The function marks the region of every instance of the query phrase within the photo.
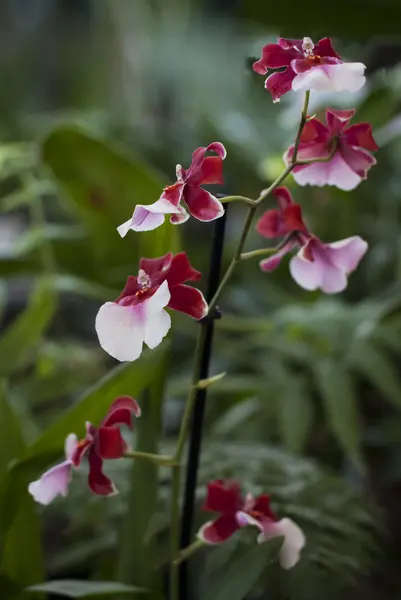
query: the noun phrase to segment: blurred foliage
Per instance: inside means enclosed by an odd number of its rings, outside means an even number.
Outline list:
[[[193,560],[193,590],[197,597],[232,594],[300,600],[358,598],[401,599],[399,568],[401,453],[401,239],[400,235],[401,83],[401,48],[398,29],[400,9],[396,0],[342,1],[330,7],[329,25],[316,1],[306,5],[248,2],[172,1],[135,2],[34,0],[19,12],[14,1],[7,0],[0,6],[3,86],[0,121],[3,143],[0,147],[0,376],[7,380],[0,390],[0,541],[0,589],[10,600],[41,596],[20,588],[50,579],[117,581],[152,587],[151,597],[160,600],[168,553],[167,526],[168,472],[140,463],[118,462],[107,466],[122,494],[106,502],[88,494],[84,472],[75,475],[69,498],[40,511],[27,495],[26,484],[58,458],[67,432],[83,433],[85,419],[98,423],[112,399],[121,392],[140,395],[144,416],[138,421],[132,443],[149,452],[173,443],[190,374],[196,323],[174,314],[171,352],[168,342],[131,365],[116,366],[99,348],[94,333],[94,317],[101,302],[115,298],[129,274],[136,274],[139,256],[157,256],[183,246],[198,269],[206,269],[213,226],[190,222],[184,228],[165,226],[152,233],[119,238],[114,228],[129,217],[135,204],[154,202],[163,186],[173,181],[176,162],[187,166],[193,148],[218,138],[228,147],[223,192],[256,196],[281,170],[281,154],[294,136],[301,103],[297,95],[287,95],[275,106],[250,66],[263,44],[277,36],[333,35],[340,54],[368,65],[368,83],[358,95],[313,94],[311,110],[321,116],[325,106],[359,108],[354,121],[370,120],[381,148],[368,180],[350,194],[331,188],[297,188],[289,177],[288,183],[314,231],[327,242],[359,233],[371,247],[345,293],[335,298],[302,291],[291,281],[285,263],[273,276],[260,273],[257,264],[241,264],[221,301],[223,316],[217,327],[212,370],[229,374],[211,388],[200,486],[210,478],[232,476],[241,480],[245,490],[271,493],[277,513],[292,516],[306,531],[308,541],[302,562],[290,574],[280,570],[268,550],[252,549],[255,531],[244,533],[222,547],[200,552]],[[225,260],[228,264],[244,214],[244,208],[231,206],[228,225]],[[249,250],[266,242],[255,233],[249,241]]]

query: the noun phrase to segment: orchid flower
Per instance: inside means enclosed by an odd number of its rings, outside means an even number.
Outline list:
[[[119,297],[113,302],[107,302],[101,306],[97,315],[95,325],[100,344],[105,351],[119,361],[133,361],[139,357],[144,343],[152,349],[159,345],[170,329],[171,323],[170,315],[163,309],[167,307],[184,313],[198,320],[206,316],[208,307],[202,293],[193,287],[185,285],[184,281],[198,281],[202,274],[191,266],[185,251],[174,256],[170,253],[155,259],[141,258],[138,276],[129,276],[125,287]]]
[[[163,224],[166,214],[171,214],[170,221],[174,224],[184,223],[191,215],[200,221],[211,221],[220,217],[224,214],[224,207],[217,198],[200,186],[208,184],[223,184],[222,163],[226,156],[226,150],[221,142],[214,142],[205,147],[199,147],[193,152],[191,166],[186,170],[179,164],[176,168],[177,183],[164,188],[162,195],[155,203],[148,205],[136,205],[132,218],[116,228],[123,238],[130,229],[137,231],[148,231],[156,228]],[[218,156],[205,156],[208,151],[215,152]],[[186,208],[181,204],[185,202]]]

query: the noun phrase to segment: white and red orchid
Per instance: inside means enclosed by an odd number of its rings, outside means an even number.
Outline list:
[[[152,230],[163,224],[166,214],[171,214],[170,221],[174,224],[180,224],[186,221],[191,215],[200,221],[211,221],[220,217],[224,214],[224,208],[221,202],[213,195],[201,187],[204,184],[223,184],[222,162],[226,156],[225,147],[219,142],[214,142],[205,147],[199,147],[193,152],[191,166],[186,170],[179,164],[176,168],[177,183],[164,188],[162,195],[155,203],[148,205],[136,205],[132,218],[116,228],[123,238],[130,229],[137,231],[147,231]],[[205,156],[208,151],[214,152],[218,156]],[[182,204],[186,204],[186,209]]]
[[[371,153],[379,149],[373,137],[371,125],[367,123],[360,123],[349,126],[349,122],[355,114],[355,110],[337,110],[329,108],[326,112],[326,125],[315,118],[309,119],[305,125],[301,135],[297,158],[301,160],[330,159],[326,161],[296,166],[292,171],[294,178],[299,185],[313,185],[317,186],[332,185],[346,191],[354,189],[367,175],[369,169],[376,164],[376,160]],[[291,146],[284,155],[284,161],[289,165],[294,153],[294,146]]]
[[[279,209],[266,211],[259,220],[256,226],[258,233],[270,239],[288,235],[288,239],[278,251],[260,262],[260,266],[263,271],[270,272],[276,269],[284,256],[295,249],[299,249],[298,253],[290,260],[290,271],[293,278],[300,286],[307,290],[315,290],[319,288],[326,293],[339,293],[347,287],[349,273],[355,270],[368,248],[368,243],[358,236],[354,236],[329,244],[325,244],[315,236],[309,232],[304,223],[302,217],[301,207],[293,202],[290,192],[287,188],[281,187],[276,189],[274,193],[278,201]]]
[[[186,281],[198,281],[201,277],[201,273],[192,267],[185,252],[181,252],[174,256],[170,253],[155,259],[141,258],[138,276],[130,276],[123,291],[114,302],[108,302],[101,306],[97,315],[95,325],[100,344],[105,351],[119,361],[133,361],[139,357],[144,343],[151,349],[155,348],[167,334],[171,325],[171,318],[164,308],[170,308],[184,313],[198,320],[206,316],[208,309],[204,296],[199,290],[185,284]]]
[[[104,473],[102,467],[104,459],[117,459],[123,457],[128,448],[121,434],[119,426],[125,425],[132,429],[132,416],[140,417],[141,413],[138,403],[129,396],[121,396],[114,401],[99,427],[95,427],[90,423],[86,422],[86,434],[84,440],[78,441],[75,434],[69,434],[66,439],[65,446],[66,460],[47,471],[37,480],[29,484],[28,491],[39,504],[47,505],[59,495],[66,497],[68,491],[68,487],[71,481],[73,468],[78,468],[84,455],[87,455],[89,467],[88,484],[92,492],[97,495],[109,496],[118,493],[112,481]]]
[[[335,51],[329,38],[323,38],[315,45],[309,37],[304,37],[303,40],[294,40],[279,38],[277,44],[269,44],[263,47],[261,58],[253,64],[253,70],[259,74],[264,75],[271,69],[285,69],[269,74],[265,82],[265,86],[271,93],[274,102],[279,101],[282,95],[290,91],[306,90],[329,91],[340,92],[345,91],[356,92],[365,84],[364,72],[366,67],[361,63],[345,63]]]
[[[284,541],[279,553],[279,560],[282,567],[288,569],[294,567],[299,560],[301,551],[305,544],[305,537],[301,529],[289,518],[278,519],[270,507],[270,496],[263,494],[255,498],[252,494],[242,497],[240,485],[234,481],[226,480],[216,480],[209,483],[207,487],[207,496],[202,510],[215,512],[219,514],[214,520],[207,523],[200,529],[198,536],[204,543],[214,545],[223,543],[241,528],[248,525],[255,525],[260,531],[257,542],[261,543],[274,537],[283,537]]]

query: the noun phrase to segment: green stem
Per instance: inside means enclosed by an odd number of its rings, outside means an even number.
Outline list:
[[[175,462],[173,457],[167,455],[163,455],[155,454],[145,452],[130,450],[125,452],[124,458],[137,459],[137,458],[146,460],[162,466],[169,466],[171,467],[175,465]]]
[[[180,551],[179,557],[175,560],[175,564],[178,565],[185,560],[186,560],[201,548],[205,546],[205,544],[202,540],[198,539],[197,538],[194,542],[185,548]]]
[[[277,247],[275,246],[276,247],[258,249],[253,251],[245,252],[247,253],[242,253],[240,257],[241,261],[260,257],[268,256],[277,252]]]
[[[181,474],[180,465],[173,467],[172,472],[171,495],[171,521],[170,544],[170,561],[169,600],[177,600],[179,596],[179,564],[175,561],[179,551],[180,533],[180,506],[179,499],[181,483]]]
[[[220,202],[224,204],[232,202],[243,202],[250,205],[254,205],[255,204],[255,200],[253,200],[247,197],[238,195],[234,195],[232,196],[226,196],[222,198],[220,198]]]

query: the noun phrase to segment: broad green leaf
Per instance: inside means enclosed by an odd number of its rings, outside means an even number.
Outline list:
[[[29,304],[25,311],[11,323],[0,337],[0,376],[4,376],[17,370],[23,363],[29,354],[39,341],[49,325],[54,315],[56,308],[56,301],[55,294],[48,280],[42,280],[37,285],[30,299]]]
[[[122,241],[116,231],[117,226],[129,219],[136,204],[148,204],[157,200],[168,181],[164,181],[138,160],[132,160],[112,148],[110,144],[89,135],[85,131],[73,126],[57,127],[45,140],[42,149],[43,161],[51,170],[62,188],[66,193],[72,207],[86,227],[93,240],[94,249],[98,257],[109,256],[117,265],[120,257],[126,258],[128,252],[135,263],[135,245],[138,241],[144,256],[158,255],[159,248],[165,245],[166,235],[169,239],[168,250],[174,250],[170,236],[175,235],[176,229],[168,224],[158,230],[137,236],[131,233]]]
[[[371,342],[365,342],[362,344],[355,345],[352,349],[349,356],[350,365],[353,368],[370,382],[373,386],[377,388],[386,399],[397,408],[401,409],[401,382],[397,371],[392,363],[383,350],[376,348]]]
[[[99,581],[60,580],[49,581],[39,585],[30,586],[27,591],[38,593],[54,594],[70,598],[88,598],[94,596],[111,596],[119,594],[146,593],[146,590],[130,585],[117,582]]]
[[[41,543],[41,534],[39,520],[35,512],[32,499],[25,497],[24,502],[20,505],[12,524],[8,529],[7,534],[3,536],[0,566],[1,575],[10,581],[15,583],[15,587],[11,585],[10,593],[6,598],[15,599],[20,598],[20,593],[17,588],[21,585],[29,585],[42,580],[44,576],[44,570]],[[0,480],[4,481],[8,466],[13,459],[22,452],[24,444],[22,434],[18,421],[6,397],[6,390],[4,384],[0,384]],[[5,489],[2,484],[1,491]]]
[[[362,468],[363,462],[360,446],[360,437],[357,400],[352,380],[350,375],[341,364],[330,359],[321,359],[314,364],[314,371],[317,387],[320,392],[327,417],[329,426],[340,445],[349,457],[357,467]]]
[[[335,9],[330,13],[329,35],[344,37],[349,36],[353,41],[357,38],[365,40],[370,36],[391,35],[399,35],[398,24],[401,20],[401,6],[397,0],[388,0],[384,2],[380,0],[337,0]],[[309,0],[307,11],[300,2],[290,6],[292,11],[288,11],[288,6],[283,3],[265,3],[261,5],[258,0],[248,0],[244,5],[244,13],[247,17],[254,18],[260,23],[264,23],[270,31],[279,34],[285,23],[286,31],[286,37],[303,37],[298,33],[307,29],[317,42],[317,36],[323,36],[328,34],[327,23],[322,17],[320,0]],[[342,49],[336,48],[340,53]]]
[[[157,597],[161,593],[162,585],[155,559],[155,538],[150,535],[152,522],[157,510],[158,484],[158,467],[150,462],[137,460],[133,464],[131,472],[131,484],[128,499],[128,507],[125,518],[122,523],[122,528],[120,538],[120,552],[117,570],[117,579],[129,583],[135,583],[152,588],[152,598]],[[167,363],[167,357],[163,358],[154,369],[152,385],[144,396],[141,404],[142,415],[137,424],[137,450],[157,453],[162,430],[162,409]]]
[[[269,564],[276,559],[280,548],[283,542],[283,538],[274,538],[262,544],[258,544],[249,548],[238,558],[228,565],[224,572],[218,574],[214,583],[211,584],[206,591],[205,596],[208,600],[241,600],[247,596],[254,586]]]
[[[137,361],[118,366],[86,393],[80,401],[65,413],[56,421],[34,442],[20,455],[20,460],[13,465],[8,474],[5,484],[5,498],[2,517],[3,527],[9,527],[17,513],[19,505],[27,495],[27,485],[62,452],[65,438],[69,433],[74,432],[78,435],[83,434],[86,420],[98,424],[106,413],[108,408],[113,400],[120,395],[125,394],[136,396],[153,381],[155,369],[164,356],[169,344],[165,341],[163,345],[152,351],[145,351]]]

